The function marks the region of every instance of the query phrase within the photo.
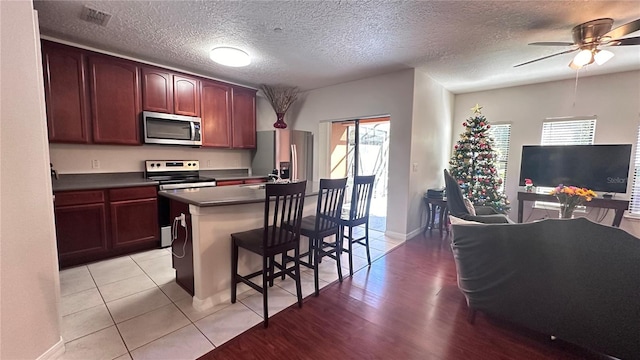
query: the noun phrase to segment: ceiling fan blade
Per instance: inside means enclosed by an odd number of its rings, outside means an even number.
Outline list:
[[[553,57],[564,54],[570,53],[578,50],[578,48],[574,48],[576,49],[572,49],[550,55],[536,59],[526,62],[516,65],[514,65],[514,67],[518,67],[529,64],[535,62]]]
[[[527,45],[542,46],[569,46],[574,45],[573,43],[569,42],[533,42],[535,43],[530,43]]]
[[[603,35],[602,37],[607,37],[612,39],[616,39],[624,36],[634,32],[640,30],[640,19],[637,19],[614,29]]]
[[[628,38],[615,40],[613,41],[617,43],[616,45],[640,45],[640,37],[632,37],[634,38]]]

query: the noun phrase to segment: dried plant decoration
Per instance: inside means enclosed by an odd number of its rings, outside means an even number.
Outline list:
[[[274,124],[274,128],[286,128],[287,126],[284,120],[284,116],[293,102],[295,102],[300,92],[297,87],[290,87],[279,85],[272,86],[266,85],[262,85],[262,89],[277,115],[277,120]]]

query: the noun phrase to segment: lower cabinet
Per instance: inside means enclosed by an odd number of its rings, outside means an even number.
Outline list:
[[[103,259],[128,253],[158,247],[159,234],[156,186],[150,187],[137,187],[117,189],[56,192],[55,209],[57,242],[60,267],[66,267]]]
[[[269,180],[266,178],[254,178],[250,179],[238,179],[220,180],[216,181],[216,185],[219,186],[226,186],[235,185],[250,184],[265,183]]]

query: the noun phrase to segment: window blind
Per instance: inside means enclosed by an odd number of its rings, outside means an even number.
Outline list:
[[[496,161],[496,165],[499,177],[503,180],[503,182],[499,190],[504,191],[506,181],[508,157],[509,153],[510,136],[511,124],[492,124],[488,132],[490,136],[494,139],[493,148],[496,152],[497,156]]]
[[[594,119],[588,119],[586,120],[554,121],[547,121],[543,122],[541,145],[589,145],[594,143],[596,120]]]
[[[631,200],[629,206],[629,213],[631,214],[640,215],[640,125],[638,128],[636,144],[636,148],[634,165],[633,184],[631,196]]]

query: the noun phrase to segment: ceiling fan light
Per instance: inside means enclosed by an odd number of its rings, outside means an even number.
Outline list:
[[[582,68],[584,66],[580,66],[578,65],[573,61],[571,61],[569,65],[570,68],[574,70],[578,70]]]
[[[581,67],[586,65],[592,62],[593,60],[593,55],[591,51],[592,50],[584,49],[579,52],[575,57],[573,61],[573,63],[577,66]]]
[[[614,56],[614,53],[607,50],[598,50],[594,56],[595,61],[598,65],[602,65],[603,64],[609,60]]]
[[[213,61],[222,65],[234,67],[241,67],[249,65],[251,61],[249,55],[245,52],[239,49],[230,47],[218,47],[210,50],[210,57]]]

